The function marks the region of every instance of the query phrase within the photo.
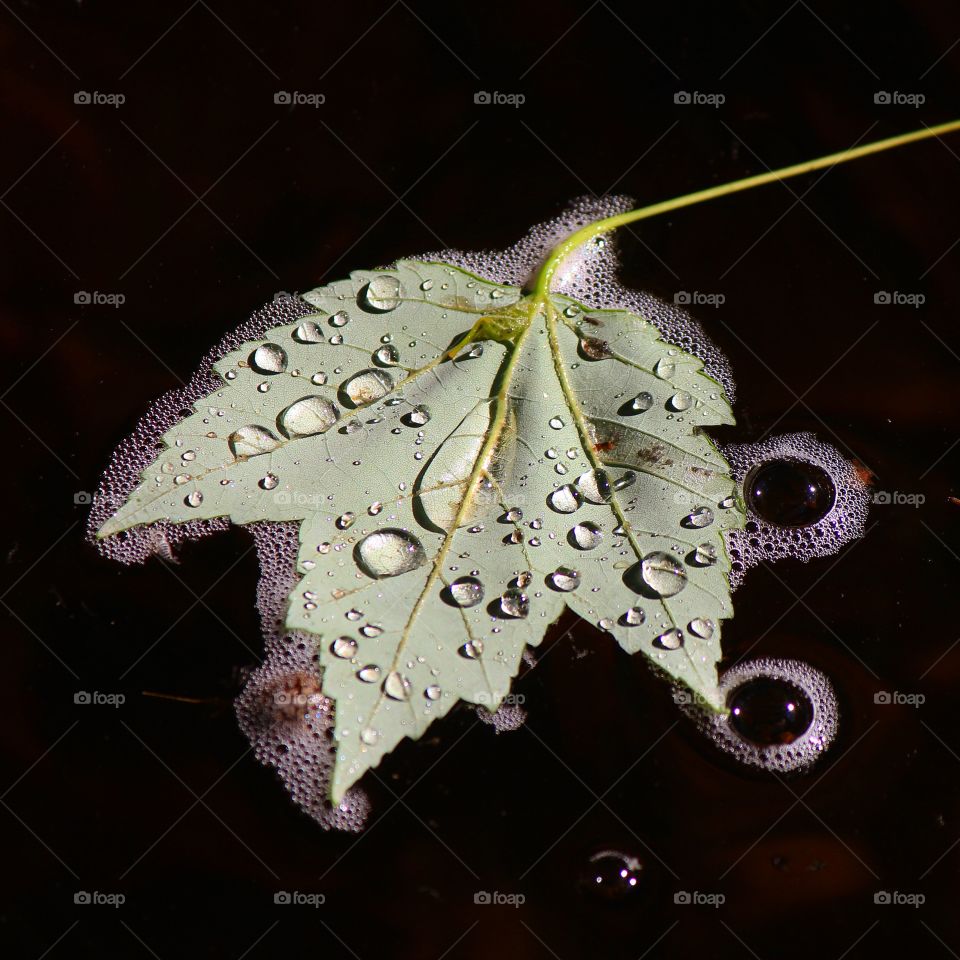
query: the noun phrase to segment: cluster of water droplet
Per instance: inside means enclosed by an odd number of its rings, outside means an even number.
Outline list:
[[[862,535],[868,513],[869,489],[850,462],[835,448],[809,433],[792,433],[771,438],[759,443],[732,444],[722,447],[734,478],[741,487],[748,512],[748,521],[744,529],[726,531],[725,536],[731,563],[730,587],[737,588],[747,570],[763,561],[773,561],[790,557],[806,561],[836,553],[843,545]],[[773,502],[768,505],[764,500],[764,492]]]
[[[801,661],[762,658],[734,666],[721,676],[719,685],[730,713],[724,715],[707,712],[687,703],[683,709],[718,748],[746,765],[780,773],[801,771],[815,762],[831,744],[836,736],[838,721],[838,705],[831,683],[823,673]],[[674,695],[681,703],[687,699],[679,689]]]

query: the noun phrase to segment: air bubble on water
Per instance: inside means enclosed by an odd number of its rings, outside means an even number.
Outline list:
[[[719,680],[719,690],[730,713],[719,714],[699,708],[686,697],[679,701],[688,703],[682,708],[719,749],[746,765],[780,774],[803,771],[813,765],[830,746],[836,737],[839,720],[838,702],[831,681],[821,672],[803,661],[763,658],[738,664],[722,674]],[[747,737],[743,731],[754,734],[754,738]]]
[[[329,400],[324,397],[310,396],[298,400],[282,411],[277,420],[278,424],[285,435],[290,438],[306,437],[323,433],[336,423],[340,415],[339,409]]]
[[[397,576],[415,569],[428,561],[420,539],[404,529],[386,528],[367,535],[357,545],[354,552],[356,561],[362,570],[369,576],[376,579]]]
[[[580,506],[582,502],[582,498],[580,493],[572,484],[567,484],[553,491],[547,498],[548,504],[554,511],[561,513],[567,514],[575,512]]]
[[[548,576],[548,582],[557,590],[564,592],[570,592],[575,590],[580,585],[581,579],[581,575],[579,571],[568,567],[561,566]]]
[[[366,286],[361,295],[363,304],[367,307],[378,312],[386,312],[396,309],[399,305],[404,292],[401,283],[398,278],[387,275],[381,275],[372,279]]]
[[[304,321],[295,328],[292,334],[293,339],[304,344],[313,344],[322,342],[324,338],[322,330],[318,323],[314,320],[310,319]]]
[[[674,596],[683,590],[687,584],[687,572],[682,562],[670,553],[663,551],[654,551],[644,556],[640,564],[640,574],[644,583],[657,597],[665,598]]]
[[[749,529],[723,531],[728,553],[735,558],[730,575],[731,588],[739,587],[747,570],[761,563],[793,558],[804,561],[835,554],[846,544],[864,534],[871,491],[862,478],[862,473],[833,446],[818,439],[810,432],[779,435],[758,443],[730,444],[720,449],[730,464],[733,479],[740,489],[759,465],[780,461],[802,465],[810,464],[828,477],[833,489],[832,507],[820,520],[803,526],[778,525],[767,520],[752,509],[748,509]],[[771,515],[776,515],[776,504],[771,504]],[[744,499],[750,506],[750,498],[745,495]]]
[[[485,591],[483,585],[480,580],[472,576],[464,576],[453,581],[445,590],[446,597],[453,605],[463,608],[475,606],[483,600]]]
[[[600,543],[602,539],[602,531],[599,525],[591,521],[577,524],[571,529],[569,537],[573,545],[582,550],[590,550],[596,548]]]
[[[278,374],[283,372],[287,365],[287,354],[281,346],[267,341],[254,350],[249,361],[252,368],[262,374]]]
[[[273,452],[281,445],[281,441],[267,429],[259,425],[251,424],[240,427],[228,436],[228,445],[232,454],[237,458],[248,458]]]
[[[371,368],[359,372],[345,381],[340,389],[354,406],[359,406],[373,402],[382,398],[392,390],[394,384],[392,376],[385,371]]]

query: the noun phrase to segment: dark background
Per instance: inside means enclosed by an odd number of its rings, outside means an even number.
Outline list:
[[[750,572],[723,637],[726,653],[800,656],[832,676],[842,703],[841,738],[818,769],[789,781],[748,774],[726,762],[679,717],[665,687],[588,625],[561,624],[540,666],[518,684],[532,716],[528,728],[498,737],[465,709],[391,757],[371,786],[376,814],[361,837],[326,834],[296,809],[238,732],[230,703],[260,647],[254,554],[242,529],[188,546],[179,563],[127,569],[101,559],[84,540],[85,507],[74,496],[93,489],[112,449],[154,397],[188,378],[204,351],[270,297],[426,249],[503,247],[577,195],[614,189],[647,203],[959,116],[960,18],[952,3],[415,4],[19,2],[0,3],[5,144],[0,152],[5,473],[2,842],[0,933],[12,956],[261,957],[295,954],[347,957],[777,957],[956,956],[960,817],[958,570],[957,423],[960,136],[931,141],[645,223],[623,238],[626,281],[670,298],[679,290],[723,293],[725,305],[698,311],[737,373],[739,423],[723,441],[810,428],[876,473],[877,489],[925,496],[925,504],[873,507],[867,536],[835,558]],[[606,848],[638,856],[646,866],[633,898],[616,906],[585,896],[577,880],[589,855]],[[277,890],[325,894],[323,907],[273,905]],[[523,907],[473,905],[476,890],[524,894]],[[879,290],[924,294],[922,308],[874,305]],[[125,694],[123,707],[74,705],[77,690]],[[674,905],[676,890],[724,894],[723,907]],[[325,94],[323,107],[274,105],[278,90]],[[73,905],[75,891],[125,894],[123,907]],[[676,90],[725,94],[720,108],[674,104]],[[522,107],[474,104],[477,90],[524,94]],[[925,695],[922,707],[875,705],[877,690]],[[873,904],[878,890],[925,895],[923,907]],[[76,91],[125,94],[122,107],[75,104]],[[922,106],[875,104],[877,90],[924,94]],[[77,291],[124,295],[123,306],[74,304]],[[144,689],[205,700],[191,704],[141,696]]]

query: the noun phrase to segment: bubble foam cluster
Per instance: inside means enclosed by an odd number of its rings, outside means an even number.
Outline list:
[[[810,432],[779,435],[758,443],[729,444],[720,448],[731,467],[732,476],[744,491],[744,499],[748,507],[748,522],[742,530],[729,530],[724,533],[731,562],[730,582],[732,590],[739,586],[747,570],[763,561],[771,562],[792,557],[804,561],[835,554],[845,544],[861,536],[865,527],[870,496],[869,489],[850,462],[833,446],[818,439]],[[749,493],[744,487],[757,467],[771,461],[794,461],[819,467],[830,477],[835,493],[833,503],[826,515],[814,523],[800,526],[780,526],[770,522],[751,509]]]
[[[762,680],[784,681],[805,695],[812,709],[812,718],[807,730],[791,742],[762,745],[746,739],[732,724],[730,716],[711,713],[689,704],[682,708],[718,748],[746,765],[777,773],[788,773],[802,771],[814,763],[828,748],[836,737],[839,714],[837,700],[831,683],[825,675],[806,663],[794,660],[763,658],[736,665],[725,672],[720,679],[720,687],[728,706],[738,690],[751,681]],[[674,695],[682,700],[682,690]]]

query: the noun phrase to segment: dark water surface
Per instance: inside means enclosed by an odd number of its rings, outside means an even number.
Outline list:
[[[952,5],[935,3],[670,5],[490,4],[436,10],[427,4],[183,3],[13,2],[0,12],[3,84],[3,351],[6,373],[5,622],[1,933],[11,956],[370,957],[843,957],[960,955],[956,905],[960,864],[960,633],[956,616],[960,562],[958,375],[960,136],[915,146],[649,222],[623,235],[626,280],[671,300],[678,290],[724,295],[723,305],[696,308],[736,370],[738,425],[717,435],[726,442],[810,429],[871,471],[891,502],[872,507],[866,536],[836,557],[751,571],[735,598],[737,617],[723,631],[728,660],[757,655],[802,658],[833,678],[842,709],[838,742],[813,772],[784,781],[734,766],[680,717],[667,688],[590,626],[565,620],[553,630],[539,666],[517,684],[532,718],[523,730],[497,736],[466,708],[394,753],[371,788],[376,813],[363,836],[325,834],[296,809],[238,732],[230,702],[260,653],[252,540],[240,529],[186,547],[176,562],[125,569],[101,559],[83,540],[83,496],[150,400],[187,378],[206,349],[278,290],[302,290],[355,269],[438,246],[503,247],[577,195],[614,189],[651,202],[960,115],[960,19]],[[275,91],[325,94],[322,107],[274,105]],[[722,106],[674,104],[675,91],[725,94]],[[473,103],[476,91],[525,94],[523,106]],[[76,91],[125,94],[124,105],[74,104]],[[323,906],[273,904],[277,891],[325,895]],[[922,106],[874,103],[877,91],[925,95]],[[78,691],[125,695],[123,706],[74,703]],[[122,306],[74,304],[78,291],[124,296]],[[80,891],[126,897],[122,906],[73,903]],[[923,305],[875,303],[877,292],[924,296]],[[141,696],[144,689],[203,700],[198,705]],[[474,904],[481,890],[516,903]],[[625,879],[604,852],[629,858]]]

